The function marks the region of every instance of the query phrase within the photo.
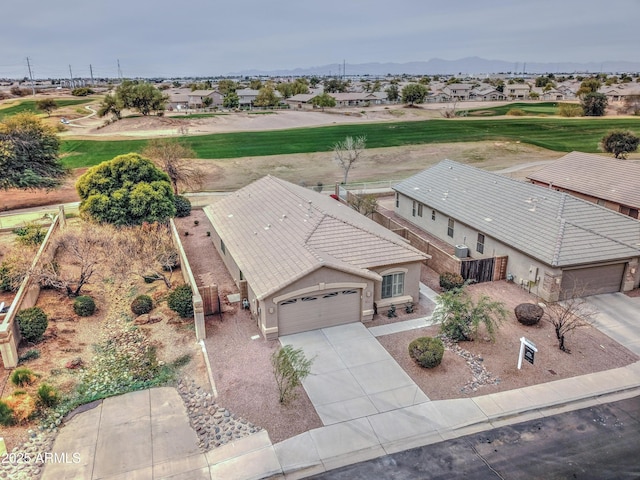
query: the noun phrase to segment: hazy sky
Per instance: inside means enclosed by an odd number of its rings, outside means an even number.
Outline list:
[[[453,60],[471,56],[517,62],[601,62],[609,60],[640,61],[640,41],[637,36],[640,0],[483,0],[432,1],[428,0],[239,0],[216,1],[210,0],[172,1],[162,0],[22,0],[4,2],[0,9],[0,77],[22,77],[28,75],[26,58],[29,57],[35,78],[68,77],[70,65],[75,76],[88,76],[90,63],[95,77],[116,77],[118,58],[125,77],[219,75],[251,69],[273,70],[316,66],[335,63],[397,62],[424,61],[434,58]]]

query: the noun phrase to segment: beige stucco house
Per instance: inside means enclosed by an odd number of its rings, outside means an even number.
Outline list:
[[[548,301],[570,297],[631,290],[638,287],[640,279],[640,222],[628,217],[564,193],[523,182],[448,160],[444,161],[407,179],[394,187],[396,191],[396,213],[472,257],[478,259],[507,256],[507,277]]]
[[[376,309],[386,309],[392,304],[399,306],[418,301],[421,264],[429,257],[408,244],[405,240],[347,206],[327,196],[268,175],[204,209],[213,226],[212,240],[232,276],[246,296],[252,314],[266,338],[354,322],[371,320]]]

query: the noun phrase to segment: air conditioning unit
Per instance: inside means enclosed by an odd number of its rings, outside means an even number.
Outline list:
[[[456,245],[455,248],[455,256],[459,258],[467,258],[469,255],[469,250],[468,246],[464,245]]]

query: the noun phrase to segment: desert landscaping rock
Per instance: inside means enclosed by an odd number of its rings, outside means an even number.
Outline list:
[[[247,436],[262,430],[262,428],[254,425],[243,419],[238,419],[230,412],[216,403],[212,395],[193,382],[179,381],[178,390],[186,406],[191,425],[198,435],[200,447],[204,452],[214,448]]]

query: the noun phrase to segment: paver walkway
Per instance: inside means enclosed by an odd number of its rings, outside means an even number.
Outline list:
[[[382,346],[361,322],[327,328],[280,337],[281,344],[303,349],[307,358],[314,358],[311,373],[302,383],[306,391],[324,425],[331,425],[426,402],[428,398]]]

